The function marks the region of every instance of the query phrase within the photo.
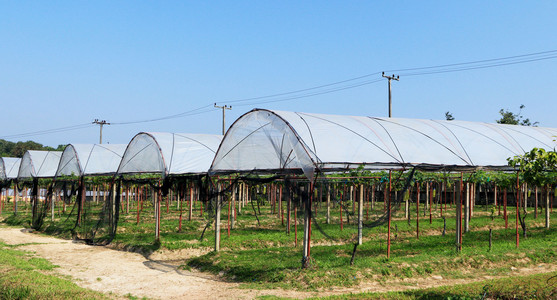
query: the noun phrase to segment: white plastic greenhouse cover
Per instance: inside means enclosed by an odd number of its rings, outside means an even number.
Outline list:
[[[21,161],[21,158],[6,157],[2,157],[1,159],[0,157],[0,180],[13,179],[17,178],[18,173]]]
[[[289,172],[302,170],[309,178],[313,178],[316,169],[326,172],[344,170],[364,165],[367,169],[384,169],[417,166],[423,169],[443,169],[447,170],[470,169],[509,169],[506,158],[523,154],[535,147],[553,150],[557,145],[553,138],[557,135],[557,129],[525,126],[482,123],[478,122],[367,117],[332,115],[254,109],[240,117],[230,128],[226,134],[212,164],[210,173],[245,172],[251,171],[268,172]]]
[[[222,139],[221,135],[177,133],[149,133],[143,132],[136,135],[130,142],[124,154],[117,172],[119,174],[154,173],[160,173],[162,177],[170,175],[187,174],[198,174],[207,173],[215,154]]]
[[[74,175],[78,176],[95,175],[108,175],[116,173],[122,157],[127,145],[125,144],[68,144],[62,154],[59,165],[56,172],[56,177],[63,175]]]
[[[59,163],[62,152],[60,151],[44,151],[28,150],[21,159],[21,163],[18,174],[18,178],[47,178],[54,177]]]

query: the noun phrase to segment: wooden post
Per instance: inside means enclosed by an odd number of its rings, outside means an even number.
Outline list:
[[[136,225],[138,225],[140,220],[140,212],[141,204],[140,206],[141,198],[141,193],[140,195],[141,189],[140,191],[139,187],[136,187],[136,204],[137,208]]]
[[[505,222],[505,229],[508,229],[508,223],[507,206],[507,190],[505,187],[503,196],[504,208],[503,215]]]
[[[534,204],[535,208],[534,217],[536,220],[538,216],[538,204],[539,206],[538,197],[538,186],[535,186],[535,190],[534,188],[535,194],[535,206]]]
[[[237,220],[236,209],[236,202],[237,197],[236,194],[238,187],[237,183],[236,185],[235,183],[231,190],[232,192],[232,208],[231,225],[231,229],[234,229],[236,218]]]
[[[287,214],[286,218],[287,220],[287,224],[286,233],[289,234],[290,234],[291,216],[291,193],[290,189],[287,188],[285,191],[285,195],[287,204]],[[286,179],[285,182],[286,184]],[[286,188],[286,185],[285,186]]]
[[[431,225],[432,223],[432,210],[433,202],[432,204],[433,192],[433,185],[432,183],[429,187],[430,190],[429,195],[429,219]]]
[[[426,217],[426,213],[429,208],[429,196],[430,192],[429,187],[429,182],[426,182],[426,191],[425,189],[426,195],[424,203],[424,210],[423,214],[424,218]]]
[[[171,188],[167,196],[166,197],[166,213],[168,214],[169,212],[170,202],[172,199],[172,194],[173,196],[172,190]]]
[[[83,177],[81,179],[81,198],[78,200],[80,201],[79,204],[80,207],[78,216],[78,224],[80,225],[82,224],[82,220],[83,212],[85,201],[85,196],[86,190],[85,183]]]
[[[364,187],[362,183],[360,186],[359,196],[360,195],[359,199],[358,214],[358,245],[361,245],[363,242],[363,220],[364,192]]]
[[[350,187],[350,193],[349,191],[350,195],[350,202],[348,203],[352,203],[352,207],[353,209],[352,213],[355,214],[355,206],[354,187],[352,184]]]
[[[405,219],[407,219],[409,223],[409,197],[408,196],[409,190],[407,190],[404,195],[405,201]]]
[[[284,222],[282,210],[282,186],[279,186],[278,205],[278,215],[281,220],[281,224],[284,225]]]
[[[2,215],[3,205],[4,197],[5,199],[4,193],[1,187],[0,190],[0,216]],[[7,192],[7,189],[6,190]]]
[[[528,211],[528,182],[524,182],[523,187],[522,187],[524,190],[524,197],[522,198],[524,202],[523,201],[524,207],[524,212],[527,213]]]
[[[55,191],[53,187],[53,194],[51,196],[51,214],[51,221],[54,222],[55,208]],[[15,200],[15,195],[14,197]],[[13,193],[15,194],[15,192]]]
[[[327,188],[327,206],[326,223],[329,224],[330,224],[330,203],[331,193],[330,186],[328,183]]]
[[[389,177],[388,196],[387,200],[388,202],[387,210],[388,218],[388,228],[387,247],[387,256],[388,260],[390,258],[391,242],[391,192],[392,188],[391,179],[391,170],[389,170]]]
[[[497,197],[498,195],[497,184],[494,184],[494,204],[495,206],[498,210],[498,215],[500,216],[501,213],[500,208],[500,204],[498,202],[498,197]]]
[[[456,228],[456,238],[457,242],[456,244],[457,250],[459,253],[462,249],[462,217],[463,185],[463,174],[461,171],[461,175],[459,187],[459,192],[458,203],[455,203],[457,207],[457,212],[456,217],[457,221]]]
[[[446,180],[444,181],[443,182],[443,200],[445,207],[445,213],[447,210],[447,180]],[[441,206],[441,216],[443,216],[443,206]]]
[[[178,187],[177,200],[177,204],[179,211],[179,225],[178,232],[181,232],[182,226],[182,222],[183,206],[181,202],[186,195],[185,194],[185,185],[181,185],[179,186]]]
[[[129,186],[126,186],[126,214],[129,214],[129,207],[130,209],[129,202],[130,190]]]
[[[516,248],[520,247],[519,246],[519,231],[518,227],[519,219],[519,212],[520,192],[519,176],[519,172],[517,172],[516,181],[516,226],[515,224],[516,230]]]
[[[343,208],[343,204],[342,206],[344,194],[341,194],[340,201],[339,209],[340,211],[340,229],[342,232],[343,228],[343,214],[342,216]]]
[[[220,218],[221,212],[220,197],[221,199],[220,192],[220,187],[217,183],[217,192],[219,193],[216,200],[215,211],[215,250],[216,252],[220,251]]]
[[[375,192],[376,186],[374,185],[372,186],[371,197],[371,210],[373,211],[375,204]]]
[[[294,211],[294,221],[295,237],[295,247],[297,247],[297,209],[295,206]]]
[[[156,226],[155,231],[156,229],[155,236],[156,240],[159,241],[160,239],[160,210],[162,194],[162,190],[159,186],[158,191],[158,198],[156,195],[155,204],[155,218]],[[153,194],[155,193],[154,191]]]
[[[466,184],[466,191],[464,205],[464,233],[469,232],[469,226],[470,208],[470,199],[471,195],[470,190],[470,184],[468,181]]]
[[[231,198],[229,197],[227,197],[228,203],[227,224],[227,234],[229,238],[230,236],[230,231],[231,211]]]
[[[19,192],[18,192],[16,184],[13,185],[14,195],[14,215],[17,215],[18,206],[19,196]]]
[[[545,228],[548,229],[550,228],[550,185],[546,185],[546,203],[545,208],[546,206],[545,213]]]
[[[308,195],[306,203],[304,203],[305,208],[304,219],[304,228],[303,249],[304,247],[303,253],[302,268],[306,268],[308,265],[310,255],[311,243],[311,213],[313,193],[314,188],[312,183],[310,183],[310,187],[308,191],[307,190]]]
[[[417,195],[416,202],[416,236],[418,240],[419,238],[419,211],[420,193],[420,183],[418,182],[416,182]]]
[[[192,219],[193,210],[194,194],[194,185],[192,181],[189,191],[190,189],[189,198],[189,208],[188,221],[191,221]]]

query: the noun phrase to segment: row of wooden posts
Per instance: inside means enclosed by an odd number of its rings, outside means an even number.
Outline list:
[[[397,199],[399,192],[392,190],[390,175],[388,181],[370,186],[362,184],[357,185],[346,183],[331,184],[326,182],[319,182],[316,187],[311,183],[304,184],[303,191],[309,191],[308,200],[304,207],[304,235],[303,239],[304,259],[309,258],[311,246],[311,213],[317,213],[317,207],[327,202],[326,223],[331,223],[331,203],[336,204],[331,198],[340,200],[340,226],[343,226],[343,201],[352,204],[352,214],[356,213],[356,202],[358,202],[358,245],[363,242],[364,209],[367,220],[369,216],[369,208],[373,209],[377,198],[383,198],[383,210],[388,218],[387,256],[390,257],[390,223],[392,219],[392,198]],[[433,217],[432,209],[435,204],[442,218],[447,205],[456,204],[456,250],[462,250],[462,233],[469,231],[469,223],[474,213],[474,207],[480,198],[480,185],[464,182],[462,176],[459,181],[453,183],[451,192],[446,182],[426,182],[422,184],[416,184],[402,197],[403,201],[394,203],[400,205],[404,202],[405,216],[410,221],[410,195],[414,193],[416,202],[416,237],[419,238],[419,218],[420,202],[424,207],[423,212],[424,218],[429,210],[430,224]],[[265,190],[266,200],[271,206],[271,213],[277,214],[284,224],[285,215],[283,209],[283,202],[287,202],[286,228],[288,234],[291,224],[292,198],[296,196],[292,191],[286,192],[283,185],[274,183],[268,184],[258,192],[256,187],[260,184],[253,185],[241,181],[231,189],[226,201],[221,198],[226,196],[220,192],[215,207],[215,252],[220,250],[221,209],[223,203],[228,202],[228,218],[227,222],[228,234],[234,226],[238,210],[239,214],[246,204]],[[137,223],[139,223],[139,213],[149,193],[155,208],[156,231],[155,238],[160,239],[161,202],[166,201],[167,213],[172,201],[176,201],[176,207],[180,210],[179,229],[181,231],[183,202],[188,201],[188,220],[192,220],[194,202],[200,202],[200,216],[203,214],[203,200],[199,199],[200,191],[197,185],[191,183],[180,188],[185,189],[180,193],[177,189],[171,189],[167,197],[163,199],[160,189],[150,188],[146,186],[124,186],[121,190],[121,210],[130,213],[130,202],[136,202],[137,216]],[[525,212],[528,207],[529,194],[533,191],[534,197],[534,215],[537,219],[542,191],[545,191],[544,200],[546,228],[549,228],[549,214],[553,207],[554,192],[548,187],[541,188],[535,187],[529,189],[526,183],[520,183],[517,176],[517,185],[513,188],[517,215],[520,206]],[[507,200],[509,194],[507,189],[499,188],[495,182],[492,186],[493,204],[501,216],[501,206],[506,229],[508,227]],[[105,202],[110,189],[109,185],[93,185],[90,191],[90,201],[98,202],[101,196]],[[57,191],[51,205],[53,220],[56,197],[63,205],[63,212],[67,203],[61,200],[61,191]],[[7,187],[0,195],[0,214],[9,195]],[[23,189],[20,201],[29,201],[29,190]],[[220,181],[216,188],[220,191],[226,189],[229,181]],[[295,242],[297,245],[297,209],[294,209]],[[19,194],[12,191],[14,202],[14,213],[17,213],[17,205]],[[519,245],[518,214],[516,220],[517,239],[515,244]],[[488,188],[484,186],[486,204],[488,204]],[[425,193],[425,200],[420,199]],[[81,206],[85,200],[84,196]],[[180,198],[180,194],[185,196]]]

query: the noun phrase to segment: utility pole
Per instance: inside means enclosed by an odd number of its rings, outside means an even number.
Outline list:
[[[232,106],[226,106],[228,105],[221,106],[217,106],[215,102],[214,105],[214,107],[217,108],[222,109],[222,135],[226,134],[225,133],[225,111],[226,109],[231,110],[232,108]]]
[[[103,120],[99,121],[100,120],[96,119],[92,122],[92,124],[96,124],[100,125],[100,139],[99,144],[102,144],[102,135],[103,125],[109,125],[111,124],[106,121],[107,120]]]
[[[390,76],[385,75],[385,72],[382,72],[382,77],[387,78],[388,80],[388,117],[391,118],[392,116],[392,107],[391,84],[391,80],[394,80],[399,81],[399,76],[397,75],[396,77],[394,74]]]

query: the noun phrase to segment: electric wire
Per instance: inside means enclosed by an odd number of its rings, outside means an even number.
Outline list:
[[[474,70],[499,67],[519,64],[528,63],[557,58],[557,50],[546,51],[489,59],[465,62],[421,67],[387,70],[386,73],[399,73],[398,76],[418,76]],[[379,75],[383,72],[374,72],[360,76],[308,88],[262,96],[245,98],[218,102],[230,104],[239,103],[234,106],[248,106],[296,100],[345,90],[359,87],[379,82],[383,80],[383,78],[361,81],[360,80]],[[160,121],[214,112],[213,103],[180,113],[157,118],[119,122],[112,122],[111,125],[123,125],[136,124]],[[45,130],[2,136],[0,138],[17,138],[56,133],[87,128],[93,126],[93,124],[87,123]]]
[[[90,127],[95,125],[89,123],[85,123],[87,124],[80,124],[62,127],[44,130],[15,134],[10,135],[0,136],[0,138],[5,139],[16,138],[27,137],[31,136],[40,135],[70,131],[74,130],[83,129]]]

